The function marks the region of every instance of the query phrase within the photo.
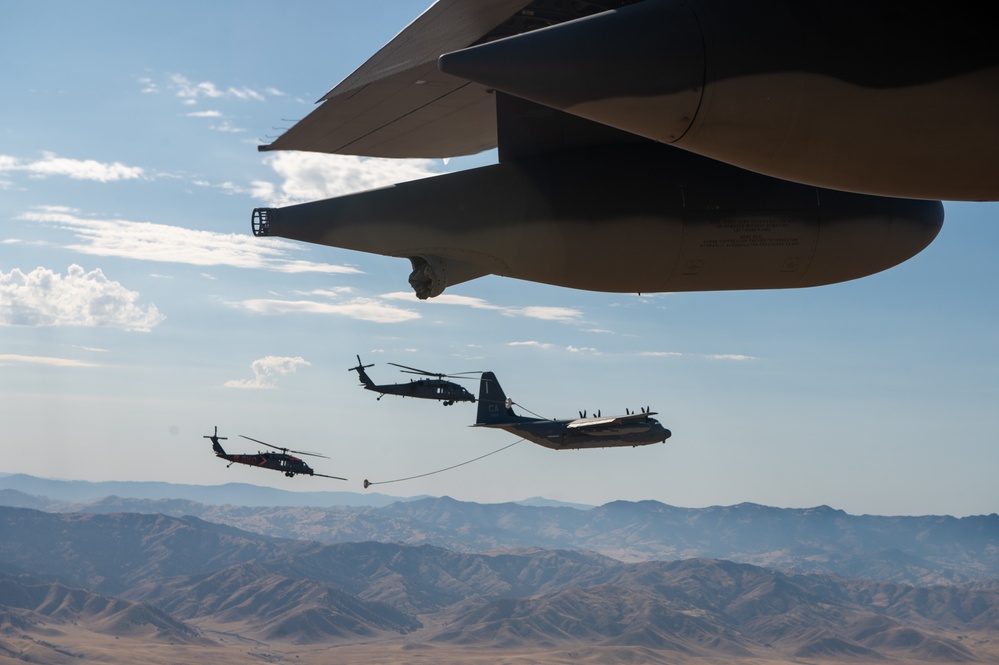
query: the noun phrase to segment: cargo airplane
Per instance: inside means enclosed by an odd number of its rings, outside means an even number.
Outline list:
[[[648,410],[623,415],[604,417],[586,417],[584,412],[576,419],[550,420],[517,415],[493,372],[483,372],[481,378],[476,423],[472,426],[502,429],[539,445],[556,450],[638,446],[667,441],[672,433],[652,417],[655,413]]]

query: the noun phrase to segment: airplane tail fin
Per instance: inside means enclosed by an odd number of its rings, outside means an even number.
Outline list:
[[[515,414],[512,408],[512,402],[506,395],[493,372],[482,372],[480,380],[480,386],[477,411],[476,425],[483,426],[497,425],[522,421],[526,419]]]

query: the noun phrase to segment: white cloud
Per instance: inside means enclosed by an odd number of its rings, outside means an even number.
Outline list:
[[[40,267],[26,274],[15,268],[8,274],[0,273],[0,325],[43,326],[110,326],[132,331],[148,332],[165,318],[153,304],[145,308],[137,306],[138,293],[128,290],[119,283],[107,279],[99,268],[85,273],[83,268],[74,264],[69,267],[65,276]]]
[[[564,322],[575,322],[580,320],[583,313],[579,310],[573,308],[538,306],[514,307],[494,305],[480,298],[449,294],[443,294],[425,301],[419,301],[414,292],[391,292],[380,296],[386,299],[403,300],[415,302],[424,302],[440,305],[453,305],[462,306],[478,309],[497,311],[506,316],[532,318],[551,321]]]
[[[52,152],[43,152],[41,160],[25,161],[9,155],[0,155],[0,172],[18,171],[29,173],[32,177],[43,178],[54,176],[65,176],[72,179],[105,182],[136,179],[144,176],[144,170],[140,167],[127,166],[119,162],[105,163],[94,160],[82,160],[59,157]]]
[[[218,118],[222,118],[222,112],[215,110],[207,110],[203,111],[193,112],[187,114],[188,117]]]
[[[293,313],[302,313],[346,316],[353,319],[379,323],[398,323],[422,318],[418,312],[389,305],[373,299],[358,298],[342,303],[321,302],[309,300],[250,299],[235,304],[236,306],[255,313],[270,315]]]
[[[601,355],[600,351],[593,347],[576,347],[572,345],[566,347],[567,351],[571,353],[588,353],[596,355]]]
[[[211,125],[209,128],[216,131],[227,133],[241,133],[246,131],[246,129],[234,126],[227,120],[226,120],[219,124]]]
[[[331,298],[337,298],[344,294],[350,293],[354,291],[353,287],[345,286],[333,287],[326,289],[315,289],[308,291],[296,291],[296,294],[310,296],[321,296]]]
[[[502,310],[505,308],[495,305],[493,305],[481,298],[444,293],[428,301],[437,304],[465,306],[475,309],[494,310]],[[386,298],[408,300],[416,302],[421,302],[416,296],[415,292],[394,292],[382,296]]]
[[[221,88],[212,82],[206,81],[196,83],[191,81],[186,77],[180,74],[174,74],[169,77],[169,88],[175,92],[176,96],[187,102],[205,98],[213,99],[228,98],[242,100],[264,101],[267,94],[273,94],[279,92],[270,87],[265,94],[246,87],[239,88],[233,87]]]
[[[148,94],[155,94],[160,92],[159,87],[151,78],[147,77],[141,77],[137,80],[143,86],[141,92]]]
[[[31,356],[12,354],[0,354],[0,366],[4,365],[21,363],[22,364],[32,364],[62,367],[98,367],[98,364],[71,359],[41,356]]]
[[[511,342],[507,343],[507,346],[520,347],[529,347],[538,348],[546,350],[552,349],[555,346],[549,343],[544,343],[531,340],[533,341],[525,341]]]
[[[577,321],[582,316],[582,312],[570,308],[556,307],[530,306],[522,308],[504,308],[503,313],[508,316],[520,316],[545,320],[564,322],[570,322]]]
[[[432,169],[434,160],[416,159],[407,160],[370,158],[291,151],[266,156],[264,160],[282,179],[279,184],[263,181],[255,181],[252,185],[252,196],[276,207],[339,196],[378,188],[435,175]]]
[[[311,366],[309,362],[300,357],[267,356],[251,362],[251,368],[255,376],[251,379],[236,379],[225,382],[224,387],[251,389],[267,389],[276,387],[272,382],[273,377],[288,375],[295,373],[300,366]]]
[[[703,358],[711,360],[728,361],[739,361],[737,362],[758,360],[758,357],[738,354],[688,354],[679,352],[657,351],[645,351],[637,354],[644,357],[686,357],[690,356]]]
[[[53,225],[71,232],[83,243],[70,244],[65,247],[90,255],[121,257],[139,260],[207,266],[226,266],[253,269],[266,269],[288,273],[314,272],[332,274],[356,274],[361,272],[356,268],[291,259],[291,255],[303,248],[298,244],[274,238],[257,238],[247,234],[225,234],[147,222],[137,222],[115,219],[96,219],[81,217],[76,211],[64,208],[50,207],[19,215],[19,219]]]

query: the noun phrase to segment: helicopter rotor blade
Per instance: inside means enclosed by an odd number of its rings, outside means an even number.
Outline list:
[[[256,439],[243,435],[238,435],[242,438],[247,439],[266,446],[274,448],[279,450],[286,451],[287,449],[276,446]]]
[[[284,453],[292,453],[329,459],[329,457],[318,453],[303,451],[299,451],[286,448],[267,443],[244,435],[239,435],[241,437],[255,442],[281,451]]]
[[[290,452],[302,455],[317,457],[325,459],[330,459],[328,456],[314,452],[302,451],[288,450]]]
[[[472,371],[453,373],[435,373],[422,370],[393,363],[387,363],[404,369],[399,370],[403,373],[417,374],[432,377],[436,377],[440,379],[447,378],[453,378],[461,380],[478,380],[477,377],[463,375],[481,374],[485,371]]]
[[[421,374],[429,376],[442,376],[438,373],[430,372],[416,368],[410,367],[395,363],[387,363],[389,364],[398,367],[402,368],[410,371],[407,373],[414,373]]]

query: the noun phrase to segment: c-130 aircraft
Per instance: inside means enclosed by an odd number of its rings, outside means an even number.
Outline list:
[[[598,415],[587,418],[584,412],[576,419],[551,420],[517,415],[513,410],[513,403],[506,395],[493,372],[482,372],[475,427],[486,427],[502,429],[542,446],[557,450],[637,446],[667,441],[672,434],[653,417],[656,413],[646,409],[636,413],[628,412],[624,415],[604,417]]]
[[[489,274],[611,293],[786,288],[829,284],[877,273],[916,255],[935,238],[944,220],[941,200],[999,201],[999,44],[983,4],[945,12],[933,3],[856,0],[595,0],[583,3],[548,0],[439,0],[320,100],[323,104],[262,150],[297,150],[380,157],[453,157],[498,148],[497,164],[327,200],[253,211],[252,232],[408,259],[411,285],[419,299],[436,297],[450,286]]]

